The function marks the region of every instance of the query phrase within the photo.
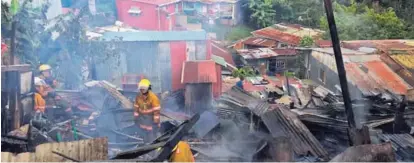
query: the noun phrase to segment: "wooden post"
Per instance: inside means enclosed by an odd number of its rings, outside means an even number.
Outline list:
[[[274,138],[270,141],[269,155],[272,156],[272,161],[279,162],[290,162],[294,161],[293,158],[293,150],[292,145],[288,137],[278,137],[278,138]]]
[[[404,118],[404,112],[407,105],[406,95],[405,97],[403,94],[403,99],[396,111],[395,114],[394,122],[393,127],[393,133],[396,134],[400,134],[403,129],[405,125]]]
[[[8,93],[9,91],[9,99],[8,101],[11,118],[12,126],[12,130],[17,129],[20,127],[21,116],[20,115],[20,100],[19,102],[20,96],[20,75],[19,71],[9,71],[11,72],[6,72],[8,77],[6,80],[7,80],[7,87],[9,88]]]

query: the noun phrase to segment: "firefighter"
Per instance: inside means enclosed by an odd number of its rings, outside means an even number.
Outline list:
[[[45,97],[47,96],[47,91],[45,91],[45,87],[46,85],[45,81],[37,77],[35,77],[35,87],[36,89],[34,101],[35,105],[34,106],[34,111],[37,113],[45,113],[46,107],[46,102],[44,98]]]
[[[54,89],[55,88],[57,87],[57,81],[52,77],[51,70],[51,66],[46,64],[44,64],[39,67],[39,71],[40,73],[39,78],[43,79],[50,87]]]
[[[173,152],[171,156],[169,161],[172,162],[195,162],[195,160],[189,144],[187,142],[183,141],[179,141],[179,142],[175,147],[172,152]]]
[[[54,90],[57,86],[58,84],[57,80],[54,79],[51,72],[51,66],[46,64],[44,64],[40,66],[39,67],[40,76],[39,74],[38,78],[42,79],[46,84],[43,89],[47,92],[47,97],[44,99],[48,102],[55,103],[58,108],[59,109],[48,110],[48,117],[52,119],[49,120],[56,120],[57,117],[64,117],[62,118],[67,119],[72,116],[72,112],[71,105],[66,101],[56,94]]]
[[[160,126],[160,102],[158,98],[150,89],[151,85],[149,80],[147,79],[143,79],[139,82],[138,87],[140,91],[136,97],[134,105],[134,109],[135,109],[134,115],[136,119],[136,122],[139,126],[145,133],[144,136],[144,140],[145,142],[149,142],[153,140],[156,136],[157,133]]]

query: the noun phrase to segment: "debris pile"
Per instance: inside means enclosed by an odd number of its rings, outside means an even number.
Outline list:
[[[49,143],[69,142],[77,144],[100,137],[105,137],[106,145],[104,155],[94,160],[83,158],[79,156],[57,151],[45,152],[41,155],[53,155],[47,161],[67,160],[76,161],[103,161],[107,160],[132,161],[161,161],[168,160],[172,150],[179,141],[186,141],[190,146],[196,161],[313,161],[353,161],[358,160],[360,151],[371,151],[364,153],[368,156],[359,161],[386,160],[409,161],[413,160],[414,139],[410,133],[408,125],[412,123],[414,112],[412,104],[407,102],[406,109],[402,111],[405,125],[397,134],[394,127],[398,112],[397,108],[401,108],[404,98],[391,94],[380,94],[353,102],[357,117],[358,122],[369,129],[372,142],[376,145],[365,145],[348,148],[348,126],[345,116],[345,110],[340,97],[322,87],[317,87],[311,91],[309,100],[304,107],[293,109],[289,108],[288,104],[271,104],[267,100],[261,99],[237,87],[233,87],[224,93],[214,102],[213,107],[193,116],[185,115],[184,106],[184,89],[162,95],[162,102],[160,137],[148,144],[144,143],[141,135],[141,131],[134,121],[131,98],[129,93],[118,91],[116,87],[105,81],[93,81],[85,84],[85,88],[80,91],[62,91],[57,93],[63,98],[67,99],[74,107],[74,116],[62,122],[51,122],[41,116],[34,117],[29,124],[2,137],[2,151],[21,154],[17,156],[2,153],[8,161],[22,161],[23,152],[31,152],[36,154],[24,154],[37,161],[38,147]],[[381,153],[387,157],[375,158],[377,153]]]

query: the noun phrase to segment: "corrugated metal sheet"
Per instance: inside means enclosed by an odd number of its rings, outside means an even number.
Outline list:
[[[227,63],[233,65],[231,66],[235,66],[235,64],[233,60],[232,54],[226,49],[215,43],[211,43],[212,54],[218,56],[222,57]]]
[[[206,42],[204,41],[195,41],[195,56],[196,60],[206,60],[207,58],[207,51],[206,47],[207,49]]]
[[[160,42],[159,45],[159,54],[158,59],[160,72],[161,84],[161,91],[163,92],[167,91],[172,90],[172,84],[169,82],[166,81],[172,81],[171,59],[171,54],[170,43],[168,42]]]
[[[392,58],[403,66],[410,69],[414,69],[414,55],[405,54],[402,54],[398,55],[391,55]]]
[[[108,143],[107,138],[96,138],[94,139],[90,139],[77,141],[73,142],[51,143],[42,144],[36,147],[35,153],[23,153],[16,155],[11,154],[13,153],[5,152],[1,152],[1,161],[4,162],[62,162],[71,161],[51,152],[54,151],[60,153],[77,160],[84,161],[107,160],[108,147]]]
[[[172,81],[172,86],[173,90],[177,90],[183,88],[184,88],[184,84],[182,83],[181,82],[182,75],[181,75],[184,63],[186,60],[186,42],[182,41],[175,41],[177,42],[172,42],[170,43],[171,57],[171,61]]]
[[[266,47],[273,47],[277,46],[277,41],[264,38],[256,37],[249,37],[249,38],[241,42],[246,45],[250,45]]]
[[[148,4],[159,5],[165,5],[167,4],[179,2],[179,0],[134,0],[135,2],[139,2]]]
[[[150,80],[153,86],[152,88],[154,92],[161,92],[161,85],[160,68],[159,70],[160,64],[158,60],[160,53],[159,46],[159,42],[123,42],[125,52],[126,50],[127,66],[127,72],[132,74],[136,74],[143,75]],[[164,81],[167,82],[169,81]]]
[[[268,58],[277,56],[278,54],[271,49],[269,48],[259,48],[255,49],[243,49],[237,50],[238,54],[242,56],[245,59],[253,59]]]
[[[184,63],[184,64],[182,76],[182,83],[216,83],[217,81],[216,69],[216,65],[214,61],[188,61]]]
[[[261,29],[251,32],[255,36],[262,37],[286,43],[293,45],[298,45],[301,39],[301,38],[292,34],[286,33],[272,27],[269,27]]]
[[[194,41],[187,41],[186,44],[187,50],[186,48],[187,52],[186,52],[187,54],[187,61],[193,61],[197,60],[196,57],[196,46]]]
[[[104,33],[102,38],[101,39],[105,41],[117,40],[121,38],[122,38],[122,41],[188,41],[207,40],[207,33],[204,31],[142,31],[138,32],[108,32]]]
[[[364,65],[368,68],[370,72],[374,73],[378,78],[376,80],[381,84],[379,85],[385,86],[388,90],[398,94],[405,94],[410,87],[410,86],[406,84],[403,80],[382,62],[376,61],[373,61],[369,62],[365,62]]]
[[[414,161],[414,157],[413,153],[414,147],[414,139],[411,135],[407,134],[379,134],[378,136],[381,141],[386,142],[391,142],[393,148],[396,153],[399,157],[397,157],[397,160],[400,161],[406,162],[410,162]]]
[[[272,49],[277,55],[278,56],[288,56],[297,55],[297,50],[295,49]]]
[[[320,143],[313,135],[305,125],[300,121],[296,115],[287,108],[283,106],[279,106],[279,107],[262,115],[262,119],[263,121],[270,131],[273,137],[278,137],[283,136],[288,137],[291,141],[294,150],[297,155],[304,156],[308,155],[309,153],[322,159],[326,161],[329,159],[328,152],[324,149]]]
[[[315,43],[317,47],[322,48],[332,47],[332,41],[328,40],[317,40]]]
[[[406,43],[410,40],[356,40],[354,41],[343,41],[342,44],[343,47],[352,49],[357,50],[362,47],[366,47],[379,49],[383,50],[400,49],[413,49],[414,47]]]

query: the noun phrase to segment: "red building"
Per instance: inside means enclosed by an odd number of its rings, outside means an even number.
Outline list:
[[[118,19],[123,22],[132,27],[144,30],[163,30],[161,31],[171,30],[175,26],[176,22],[176,14],[182,10],[182,6],[179,0],[116,0],[116,4],[118,12]]]

